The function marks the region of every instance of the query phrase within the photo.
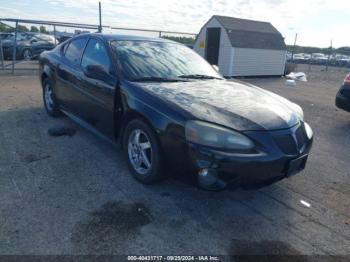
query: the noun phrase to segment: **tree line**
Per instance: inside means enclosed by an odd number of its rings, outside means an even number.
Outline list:
[[[195,38],[193,37],[183,37],[171,36],[165,35],[161,37],[167,39],[174,41],[184,44],[191,45],[193,45],[195,41]]]
[[[314,53],[335,54],[333,53],[341,54],[350,55],[350,46],[348,47],[341,47],[336,49],[334,48],[331,49],[330,47],[326,48],[313,47],[301,46],[295,46],[294,53],[307,53],[309,54]],[[187,37],[169,36],[165,35],[161,37],[164,38],[178,42],[184,44],[190,45],[194,45],[195,39],[194,37]],[[291,53],[293,49],[293,45],[287,45],[287,50]]]
[[[326,48],[310,47],[304,46],[300,46],[296,45],[294,49],[294,51],[295,55],[297,53],[309,53],[307,54],[316,53],[332,54],[336,53],[339,54],[350,55],[350,46],[348,47],[333,48],[331,49],[330,47]],[[287,49],[290,53],[291,52],[293,51],[293,45],[287,45]]]
[[[299,46],[297,45],[294,49],[294,53],[325,53],[323,54],[336,53],[350,55],[350,47],[343,47],[335,49],[314,47]],[[190,45],[194,45],[195,41],[195,38],[193,37],[173,36],[165,35],[161,37],[163,38],[175,41],[183,44]],[[23,25],[18,25],[18,31],[23,32],[33,32],[48,33],[46,27],[42,25],[38,27],[36,26],[30,26],[30,28],[27,27]],[[0,23],[0,32],[14,32],[16,28],[10,27],[2,23]],[[291,45],[287,45],[287,50],[292,53],[293,47],[292,45]]]
[[[30,26],[30,28],[24,25],[18,25],[18,31],[21,32],[30,32],[45,33],[47,34],[48,32],[45,26],[42,25],[38,27],[36,26]],[[2,23],[0,23],[0,32],[9,32],[7,33],[15,32],[15,28],[13,27],[11,27]]]

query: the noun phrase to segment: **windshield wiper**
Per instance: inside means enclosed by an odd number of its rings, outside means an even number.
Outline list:
[[[151,81],[158,82],[175,82],[182,81],[184,80],[173,78],[169,78],[157,77],[152,76],[148,77],[144,77],[136,78],[129,81],[142,82],[144,82],[148,81],[153,82]]]
[[[208,75],[194,74],[191,74],[187,75],[181,75],[177,77],[182,78],[200,79],[219,79],[221,80],[222,78],[212,76]]]

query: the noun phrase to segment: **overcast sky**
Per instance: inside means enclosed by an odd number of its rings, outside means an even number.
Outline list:
[[[293,44],[295,32],[299,34],[297,44],[310,46],[329,47],[331,38],[335,47],[350,46],[349,28],[350,22],[350,0],[178,0],[174,1],[160,0],[101,0],[103,9],[103,24],[124,27],[132,27],[150,29],[156,29],[198,33],[202,25],[214,14],[232,16],[242,18],[266,21],[271,22],[283,35],[287,44]],[[35,0],[0,0],[0,17],[60,21],[98,24],[98,0],[49,0],[45,1]]]

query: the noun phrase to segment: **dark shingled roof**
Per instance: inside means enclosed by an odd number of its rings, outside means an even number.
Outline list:
[[[286,46],[284,42],[284,39],[280,33],[271,23],[237,18],[232,17],[220,16],[212,16],[217,19],[221,25],[225,28],[231,43],[232,47],[245,48],[265,49],[282,50],[286,50]]]

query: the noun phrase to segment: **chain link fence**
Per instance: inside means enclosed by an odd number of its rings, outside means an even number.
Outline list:
[[[288,46],[289,51],[287,54],[287,60],[288,64],[297,65],[307,65],[302,68],[306,68],[308,72],[317,71],[349,71],[350,65],[350,47],[334,48],[316,48],[310,47],[292,46]]]
[[[35,72],[39,70],[39,65],[37,59],[41,52],[52,49],[57,45],[70,38],[78,34],[89,33],[94,33],[99,31],[99,25],[85,24],[32,20],[10,19],[0,19],[0,72],[11,73],[22,71],[31,72]],[[169,39],[183,43],[190,47],[192,47],[195,40],[196,34],[192,33],[175,32],[132,28],[124,28],[109,26],[101,26],[104,33],[135,35],[154,37],[160,37]]]

